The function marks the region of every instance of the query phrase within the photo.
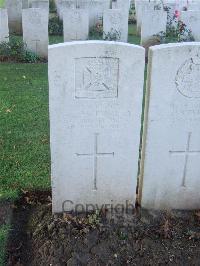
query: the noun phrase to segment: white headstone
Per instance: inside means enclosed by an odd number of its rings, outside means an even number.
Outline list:
[[[74,9],[76,8],[76,4],[74,0],[68,0],[62,1],[64,0],[58,0],[57,3],[57,11],[58,15],[61,20],[63,19],[63,12],[67,9]]]
[[[137,1],[136,8],[137,24],[137,32],[140,36],[141,32],[141,27],[142,21],[144,18],[144,13],[147,11],[153,11],[155,8],[155,4],[156,3],[147,1],[141,0],[143,1]]]
[[[63,13],[63,25],[64,39],[65,43],[67,41],[82,40],[86,40],[88,39],[89,31],[89,16],[87,10],[83,9],[73,9],[69,10],[65,10]]]
[[[162,0],[162,2],[165,7],[170,6],[171,6],[174,11],[176,10],[180,12],[184,10],[185,8],[187,9],[189,4],[189,2],[190,4],[192,0],[170,0],[172,1],[168,0]],[[160,1],[161,3],[161,0]]]
[[[6,0],[6,5],[5,5],[7,9],[8,15],[9,29],[10,33],[15,33],[19,34],[22,33],[22,0]]]
[[[142,45],[146,43],[149,39],[152,39],[155,35],[160,33],[162,32],[166,32],[167,22],[167,12],[166,12],[162,10],[154,10],[152,11],[146,11],[142,20],[141,29],[141,43]]]
[[[129,14],[130,5],[130,1],[128,0],[117,0],[114,5],[115,6],[111,6],[114,8],[123,10],[126,15]]]
[[[200,142],[200,43],[184,43],[182,44],[172,44],[155,46],[150,48],[146,103],[145,130],[143,145],[143,174],[140,180],[143,185],[142,192],[142,207],[146,208],[163,209],[200,209]]]
[[[49,46],[49,77],[51,146],[53,201],[53,212],[60,212],[64,209],[74,208],[76,204],[97,204],[101,206],[105,204],[123,204],[127,202],[134,204],[136,196],[135,192],[137,184],[138,161],[140,138],[143,86],[145,52],[142,47],[123,43],[99,41],[87,41],[83,42],[73,42]],[[70,205],[65,201],[73,201]]]
[[[183,10],[183,8],[187,8],[189,1],[192,1],[190,0],[170,0],[172,1],[168,0],[167,1],[165,0],[163,2],[163,4],[166,6],[171,6],[172,4],[172,9],[173,7],[175,12],[175,10],[179,11],[179,12]]]
[[[185,24],[187,29],[191,31],[193,38],[194,36],[195,41],[200,41],[200,11],[182,11],[181,14],[181,21]]]
[[[112,1],[112,9],[117,9],[117,1]]]
[[[103,26],[104,38],[107,38],[109,35],[109,40],[112,40],[113,37],[117,37],[116,38],[115,40],[125,42],[127,42],[128,38],[128,20],[123,11],[119,9],[110,9],[105,11],[104,10],[103,22]]]
[[[103,15],[104,11],[110,8],[110,5],[109,0],[97,0],[93,1],[90,1],[89,7],[90,23],[90,27],[94,26],[99,23],[102,24],[103,19]]]
[[[30,8],[28,9],[24,9],[22,14],[23,24],[23,39],[26,44],[27,44],[27,48],[31,51],[42,57],[47,58],[48,56],[48,11],[44,9],[36,8]]]
[[[200,2],[194,2],[196,3],[189,2],[188,5],[188,10],[190,11],[191,10],[196,11],[200,11]]]
[[[124,21],[127,21],[128,24],[129,16],[130,4],[130,0],[117,0],[115,8],[121,10],[121,13],[123,13]]]
[[[49,1],[33,1],[31,6],[33,7],[31,8],[42,8],[48,10],[49,10]]]
[[[29,8],[29,0],[22,0],[22,8],[24,9]]]
[[[4,42],[9,41],[9,34],[8,21],[8,17],[7,10],[5,9],[0,9],[0,42]]]
[[[189,1],[187,0],[181,0],[183,1],[180,0],[179,3],[179,11],[183,11],[183,10],[187,9]]]
[[[77,0],[77,5],[76,3],[77,8],[85,9],[84,8],[88,10],[89,14],[89,23],[90,27],[93,27],[97,25],[97,24],[101,24],[103,19],[103,12],[108,9],[110,8],[110,0]]]

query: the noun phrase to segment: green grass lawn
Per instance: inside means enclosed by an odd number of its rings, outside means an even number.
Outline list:
[[[128,42],[132,44],[140,45],[140,37],[136,35],[136,25],[129,25],[129,31]],[[65,40],[63,40],[63,36],[49,36],[49,44],[54,44],[61,43]],[[91,35],[90,38],[90,39],[94,39]]]
[[[0,176],[0,199],[16,197],[20,189],[45,189],[50,188],[50,176],[49,133],[48,108],[48,87],[47,64],[21,64],[5,63],[0,65],[0,122],[2,126],[0,128],[0,140],[1,154],[0,167],[1,171]],[[135,25],[129,25],[129,39],[134,40],[132,43],[138,44],[140,40],[135,34]],[[50,44],[62,42],[63,36],[50,36]]]
[[[25,64],[1,63],[0,66],[0,147],[0,200],[4,200],[8,199],[14,201],[20,194],[20,190],[50,190],[50,160],[49,137],[48,99],[48,87],[47,64]],[[3,263],[5,252],[4,248],[9,227],[4,225],[0,227],[0,266],[4,265]],[[129,25],[129,43],[140,44],[140,38],[135,35],[135,25]],[[50,36],[49,40],[50,44],[63,42],[63,36]],[[0,0],[0,4],[3,2]]]
[[[50,188],[50,173],[49,166],[50,162],[49,155],[49,135],[48,112],[48,87],[47,64],[21,64],[5,63],[0,65],[0,122],[2,126],[0,128],[0,144],[1,150],[0,171],[0,199],[11,198],[15,198],[19,193],[20,189],[45,189]],[[138,44],[141,38],[135,35],[136,30],[134,25],[129,25],[129,39],[131,43]],[[50,44],[63,42],[63,36],[50,36],[49,40]]]
[[[129,31],[128,42],[132,44],[140,45],[140,36],[137,35],[136,30],[136,26],[135,24],[131,24],[130,26],[129,24]]]
[[[64,40],[63,36],[49,36],[49,44],[55,44],[64,42]]]
[[[140,38],[141,37],[137,36],[136,31],[136,26],[135,24],[131,24],[130,26],[129,24],[129,31],[128,42],[132,44],[140,45]],[[63,36],[49,36],[49,42],[50,46],[52,44],[63,43],[64,41],[64,40]],[[20,39],[18,40],[22,40],[22,36],[18,36],[16,37]],[[91,35],[89,39],[94,39]]]
[[[47,64],[12,64],[5,63],[0,65],[0,128],[0,147],[1,151],[0,160],[0,200],[10,199],[15,200],[20,194],[20,190],[43,190],[50,189],[50,172],[49,137],[48,104],[48,89]],[[0,227],[0,266],[4,265],[3,260],[5,253],[4,248],[9,227],[4,225]]]
[[[0,199],[16,197],[20,189],[45,189],[50,188],[50,174],[49,167],[50,163],[49,152],[49,133],[48,110],[48,89],[47,64],[0,64],[0,78],[1,82],[0,89],[0,125],[0,142],[1,152],[0,167],[1,171],[0,176]]]
[[[5,0],[0,0],[0,8],[4,7],[4,4]]]

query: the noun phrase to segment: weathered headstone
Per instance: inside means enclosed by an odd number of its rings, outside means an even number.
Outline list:
[[[73,9],[69,10],[65,10],[63,13],[63,25],[64,39],[65,43],[67,41],[82,40],[86,40],[88,39],[89,31],[89,16],[87,10],[83,9]]]
[[[200,11],[200,2],[199,1],[197,2],[193,2],[195,3],[189,2],[188,5],[188,10],[191,11],[191,10],[196,11]]]
[[[44,9],[49,10],[49,1],[33,1],[31,7],[34,8],[40,8]]]
[[[185,24],[187,29],[191,31],[192,36],[194,37],[195,41],[200,41],[200,11],[182,11],[181,14],[181,21]]]
[[[145,130],[143,145],[143,173],[140,181],[142,189],[142,207],[146,208],[163,209],[200,209],[200,142],[200,43],[184,43],[182,44],[172,44],[155,46],[150,48],[146,103]]]
[[[22,32],[22,0],[6,0],[6,6],[5,4],[8,13],[8,17],[9,29],[10,33],[14,33],[21,34]]]
[[[177,3],[179,3],[179,10],[180,12],[186,9],[187,9],[189,1],[187,0],[182,0],[181,2],[181,0]]]
[[[154,11],[155,9],[155,5],[157,5],[153,2],[146,1],[142,0],[144,1],[137,1],[136,4],[136,8],[137,24],[137,32],[139,36],[141,33],[141,27],[142,21],[144,18],[144,13],[147,11]]]
[[[103,12],[111,7],[111,5],[110,0],[76,0],[76,4],[77,8],[86,9],[88,10],[89,14],[89,23],[90,27],[93,27],[97,25],[97,24],[101,24],[103,19]]]
[[[90,27],[92,27],[99,23],[102,24],[103,19],[103,15],[104,11],[110,8],[110,5],[109,0],[96,0],[94,1],[90,1],[89,5],[88,9],[89,8],[90,23]]]
[[[115,8],[121,10],[122,15],[123,13],[124,21],[127,21],[128,24],[129,16],[130,4],[130,0],[117,0],[116,5],[116,6],[112,8]]]
[[[184,7],[188,8],[187,7],[190,0],[168,0],[166,1],[167,0],[163,1],[163,4],[166,6],[171,6],[171,4],[173,8],[174,6],[174,10],[180,11],[179,12],[183,10]]]
[[[112,1],[112,9],[117,9],[117,1]]]
[[[8,21],[8,17],[7,10],[5,9],[0,9],[0,42],[5,42],[9,40],[9,34]]]
[[[123,10],[117,9],[109,9],[104,12],[103,21],[103,26],[104,38],[108,39],[109,40],[115,40],[125,42],[127,42],[128,36],[128,20],[127,18],[122,11]]]
[[[56,4],[57,8],[57,12],[60,19],[63,20],[63,12],[67,9],[75,9],[76,7],[76,2],[73,0],[64,0],[66,1],[61,0],[57,0]]]
[[[22,0],[22,8],[24,9],[29,8],[29,0]]]
[[[44,9],[36,8],[30,8],[28,9],[24,9],[22,14],[23,24],[23,39],[26,44],[27,44],[27,48],[31,51],[42,57],[47,58],[48,56],[48,11]]]
[[[136,196],[135,191],[137,184],[138,161],[139,151],[141,120],[145,50],[141,47],[123,43],[99,41],[87,41],[83,42],[73,42],[49,46],[49,80],[50,104],[51,150],[53,198],[53,212],[60,212],[73,209],[81,203],[84,209],[87,204],[98,204],[101,208],[103,204],[124,204],[129,203],[134,204]],[[112,205],[107,205],[108,209]]]
[[[128,0],[117,0],[114,5],[113,7],[116,9],[119,9],[124,10],[122,11],[126,14],[129,14],[130,5],[130,1]]]
[[[155,38],[157,38],[154,36],[161,33],[161,32],[165,33],[166,32],[167,22],[167,12],[160,10],[155,10],[151,11],[147,11],[144,13],[144,17],[142,21],[141,28],[141,43],[142,45],[149,41],[150,39]]]
[[[173,11],[175,11],[176,10],[180,12],[183,11],[183,10],[188,8],[189,1],[190,2],[192,1],[190,0],[170,0],[172,1],[168,0],[162,0],[162,1],[160,0],[165,7],[172,7]]]

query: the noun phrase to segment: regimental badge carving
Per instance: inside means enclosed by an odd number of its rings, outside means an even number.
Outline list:
[[[184,97],[191,98],[200,98],[200,58],[198,57],[194,57],[196,58],[190,58],[189,60],[185,61],[183,65],[181,66],[177,72],[175,80],[175,82],[178,92],[182,94]]]
[[[41,16],[42,15],[38,14],[37,10],[35,13],[35,10],[32,14],[32,16],[30,16],[29,20],[31,24],[38,25],[42,24],[41,23]]]
[[[121,23],[122,18],[121,14],[112,14],[110,17],[110,21],[113,25],[117,25]]]
[[[90,99],[103,98],[114,98],[118,97],[118,91],[119,69],[119,58],[103,57],[98,58],[94,57],[89,57],[87,58],[79,58],[75,59],[75,98],[86,98]]]
[[[73,24],[75,24],[80,23],[81,19],[80,13],[76,11],[74,11],[73,14],[72,13],[70,19]]]

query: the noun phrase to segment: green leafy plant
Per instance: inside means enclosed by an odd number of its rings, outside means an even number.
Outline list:
[[[134,5],[130,8],[129,12],[129,16],[128,23],[131,24],[136,24],[136,16],[135,5]]]
[[[10,59],[14,60],[15,61],[22,61],[22,55],[24,51],[24,44],[19,38],[12,36],[11,36],[9,40],[9,41],[2,42],[0,45],[0,57],[1,61],[6,61]]]
[[[55,1],[54,0],[50,0],[49,3],[49,9],[50,13],[55,13],[56,11]]]
[[[121,32],[117,31],[118,30],[111,29],[111,31],[107,33],[104,33],[104,40],[112,41],[116,41],[120,40],[121,36]]]
[[[88,224],[93,227],[95,227],[100,224],[100,215],[99,211],[95,211],[95,213],[91,214],[89,214],[87,218],[88,218]]]
[[[194,41],[194,38],[192,34],[191,30],[189,30],[185,24],[181,21],[179,21],[176,26],[168,27],[167,28],[166,32],[161,32],[155,36],[159,37],[160,41],[160,43],[164,43],[183,42],[187,42]]]
[[[63,25],[62,21],[59,20],[58,16],[55,16],[49,19],[49,35],[62,35],[63,33]]]
[[[90,39],[101,40],[103,39],[103,25],[101,23],[97,23],[95,26],[90,29],[90,34],[89,32]]]
[[[0,61],[12,61],[19,62],[34,63],[38,61],[42,61],[42,59],[34,53],[28,50],[27,47],[26,43],[20,38],[15,36],[10,36],[9,41],[1,42],[0,45]]]
[[[41,58],[34,53],[34,52],[27,50],[25,50],[23,56],[23,61],[27,63],[35,63],[42,60],[41,59]]]
[[[192,31],[188,29],[186,24],[184,24],[180,19],[179,21],[178,15],[174,14],[172,17],[170,14],[170,7],[164,6],[164,10],[167,11],[167,27],[166,32],[161,32],[156,35],[159,39],[161,44],[162,43],[183,42],[194,41],[194,38],[192,34]]]

